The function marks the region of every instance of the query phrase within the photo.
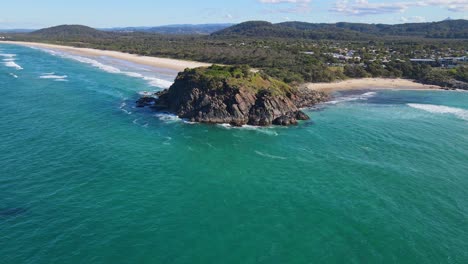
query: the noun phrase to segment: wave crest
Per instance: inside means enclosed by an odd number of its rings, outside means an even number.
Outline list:
[[[100,69],[106,72],[116,74],[122,74],[130,77],[139,78],[147,81],[150,86],[161,88],[169,88],[173,82],[168,81],[154,77],[146,76],[142,74],[136,72],[124,71],[116,67],[102,63],[96,60],[89,58],[70,54],[62,52],[59,52],[52,50],[37,48],[52,55],[75,60],[76,61],[87,64]]]
[[[67,75],[60,76],[58,75],[49,74],[47,75],[43,75],[38,78],[45,79],[64,79],[68,77]]]
[[[468,121],[468,110],[459,108],[445,106],[441,105],[421,104],[409,103],[411,104],[407,104],[409,107],[417,109],[426,111],[427,112],[438,114],[450,114],[454,115],[459,118]]]
[[[326,104],[335,104],[353,101],[362,100],[367,100],[372,97],[376,96],[378,94],[375,92],[369,92],[359,95],[353,95],[349,96],[339,97],[334,100],[326,102],[328,103]]]
[[[68,77],[67,75],[55,75],[55,73],[51,72],[53,73],[46,73],[40,76],[39,78],[42,79],[46,79],[53,80],[59,82],[66,82]]]
[[[17,54],[0,54],[0,57],[4,57],[3,61],[5,66],[7,67],[14,68],[18,70],[23,70],[23,68],[15,62]]]
[[[18,70],[23,70],[23,68],[14,61],[7,61],[3,63],[5,64],[4,65],[7,67],[14,68]]]

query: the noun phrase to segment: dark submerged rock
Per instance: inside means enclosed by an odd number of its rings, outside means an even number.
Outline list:
[[[308,120],[311,118],[303,112],[302,111],[298,111],[296,114],[296,119],[299,120]]]
[[[157,98],[152,97],[148,96],[143,96],[145,97],[142,97],[138,100],[136,102],[136,107],[142,108],[142,107],[154,105],[156,103],[157,99]]]

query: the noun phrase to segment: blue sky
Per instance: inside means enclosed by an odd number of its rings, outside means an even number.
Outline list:
[[[82,24],[97,27],[136,26],[151,26],[171,24],[230,23],[236,23],[251,20],[264,20],[274,22],[279,22],[291,20],[328,23],[344,21],[348,22],[387,23],[391,24],[409,22],[439,21],[449,17],[456,19],[468,19],[468,0],[419,0],[415,1],[403,0],[255,0],[238,0],[230,1],[208,0],[131,0],[75,0],[71,1],[61,0],[13,0],[0,2],[0,28],[38,28],[62,24]]]

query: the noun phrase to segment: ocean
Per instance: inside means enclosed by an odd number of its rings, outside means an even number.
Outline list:
[[[422,91],[368,90],[340,93],[330,102],[305,111],[313,118],[294,127],[272,127],[266,128],[192,124],[171,115],[133,107],[140,93],[160,90],[169,86],[176,73],[168,70],[150,68],[108,58],[88,58],[62,53],[2,44],[0,52],[0,263],[269,263],[468,263],[468,93],[453,91]]]

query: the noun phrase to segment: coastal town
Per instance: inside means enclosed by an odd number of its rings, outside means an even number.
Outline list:
[[[464,49],[456,50],[451,49],[443,50],[415,50],[405,54],[400,51],[389,48],[378,49],[375,47],[364,47],[357,49],[340,48],[340,43],[330,48],[334,52],[326,52],[322,54],[334,62],[329,64],[336,66],[343,66],[349,63],[360,64],[364,66],[363,62],[365,57],[370,62],[379,61],[383,63],[388,63],[394,60],[398,62],[404,62],[406,59],[413,63],[429,65],[433,67],[452,68],[468,63],[468,50]],[[316,53],[312,51],[302,52],[306,55],[313,55]]]

